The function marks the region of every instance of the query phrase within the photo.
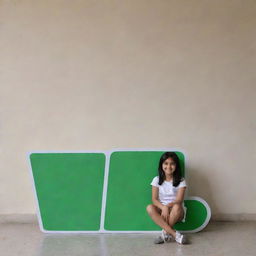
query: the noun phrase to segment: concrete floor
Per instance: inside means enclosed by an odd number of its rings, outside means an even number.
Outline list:
[[[226,256],[230,255],[235,256],[256,256],[256,222],[210,222],[204,230],[198,233],[188,234],[189,244],[185,245],[180,245],[174,242],[156,245],[152,242],[157,234],[68,234],[42,234],[37,224],[0,224],[0,255],[7,256],[21,255],[28,256],[78,256],[82,255],[85,256],[89,255],[96,256],[100,255],[107,256],[117,255],[118,256],[144,256],[157,255],[161,256],[170,255],[194,255],[198,256],[202,255],[213,256]]]

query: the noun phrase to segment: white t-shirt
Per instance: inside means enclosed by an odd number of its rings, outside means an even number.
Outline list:
[[[164,181],[161,186],[158,184],[159,178],[158,176],[154,177],[151,183],[150,184],[159,188],[159,200],[162,204],[166,205],[176,199],[176,195],[179,188],[188,186],[186,184],[186,182],[184,178],[183,178],[178,186],[176,187],[173,186],[172,181]]]

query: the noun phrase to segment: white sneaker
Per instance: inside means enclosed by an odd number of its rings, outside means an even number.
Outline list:
[[[175,241],[180,244],[185,244],[186,240],[185,242],[185,236],[179,232],[177,230],[176,232],[176,236]]]
[[[162,230],[161,236],[165,243],[166,242],[171,242],[173,240],[173,236],[169,234],[163,229]]]

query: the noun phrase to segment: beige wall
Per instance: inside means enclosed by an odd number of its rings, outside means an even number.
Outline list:
[[[173,147],[183,149],[188,155],[188,172],[189,194],[202,197],[209,203],[215,216],[231,218],[231,215],[255,216],[256,210],[255,164],[256,158],[256,120],[255,116],[256,100],[255,72],[256,60],[256,1],[194,1],[176,0],[134,1],[22,0],[21,1],[0,1],[0,47],[1,125],[0,214],[35,213],[36,209],[26,158],[26,152],[36,150],[109,150],[116,147],[127,148],[150,148]]]

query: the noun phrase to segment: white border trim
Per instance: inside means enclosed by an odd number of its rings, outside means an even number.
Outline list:
[[[36,203],[36,209],[37,217],[39,225],[40,230],[45,233],[47,231],[45,230],[44,229],[42,224],[42,220],[39,206],[39,202],[36,191],[35,183],[32,170],[32,165],[30,160],[30,156],[32,153],[33,152],[29,152],[25,155],[27,156],[27,160],[29,165],[29,171],[30,175],[29,175],[31,179],[32,188],[33,190]]]
[[[103,232],[105,229],[104,230],[105,216],[106,207],[107,195],[108,182],[109,172],[110,156],[109,152],[105,152],[106,161],[105,162],[105,169],[104,182],[102,194],[102,198],[101,215],[100,228],[99,232]]]
[[[187,162],[188,161],[187,154],[182,150],[178,148],[115,148],[108,151],[44,151],[40,150],[27,152],[27,160],[29,165],[31,181],[32,181],[34,195],[36,200],[36,208],[37,214],[40,230],[44,233],[52,234],[61,233],[88,233],[92,234],[99,233],[159,233],[162,231],[113,231],[105,230],[104,227],[105,217],[107,193],[110,158],[111,154],[117,151],[167,151],[176,151],[181,152],[184,156],[184,161],[185,169],[186,170]],[[44,229],[43,227],[38,198],[37,195],[35,185],[30,158],[30,155],[34,153],[100,153],[105,154],[105,170],[103,187],[102,198],[101,216],[100,223],[100,227],[99,231],[49,231]],[[180,231],[183,233],[192,233],[197,232],[203,229],[208,223],[210,219],[211,215],[211,211],[209,206],[206,201],[199,197],[187,197],[186,200],[197,200],[204,204],[207,210],[207,218],[205,222],[198,228],[193,230],[185,231]],[[186,172],[185,170],[184,178],[186,179]]]

